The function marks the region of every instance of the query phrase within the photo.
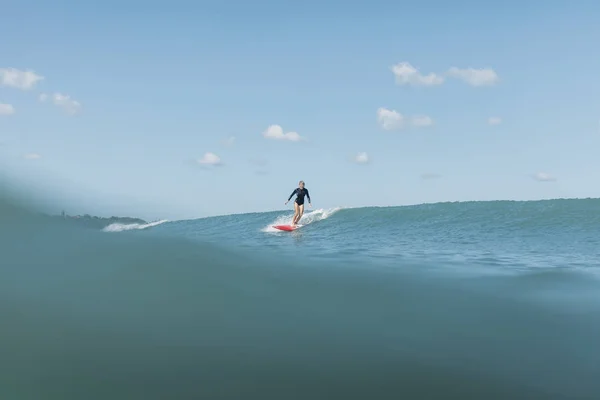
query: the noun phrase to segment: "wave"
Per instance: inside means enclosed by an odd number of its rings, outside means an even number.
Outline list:
[[[312,211],[306,210],[300,222],[302,226],[326,219],[337,213],[338,226],[357,227],[361,229],[374,228],[414,230],[430,229],[445,232],[451,229],[479,229],[483,226],[487,226],[491,229],[504,231],[525,230],[538,232],[553,229],[586,230],[592,233],[596,232],[596,226],[600,225],[600,199],[560,199],[556,200],[522,201],[499,200],[495,201],[476,201],[432,203],[402,206],[336,207],[319,209]],[[205,224],[207,229],[218,230],[226,225],[245,232],[256,231],[258,225],[263,227],[258,229],[263,232],[278,233],[272,226],[291,224],[293,211],[284,212],[280,211],[222,215],[176,222],[180,224]]]
[[[102,230],[105,232],[119,232],[133,230],[142,230],[157,226],[170,221],[167,220],[161,220],[145,224],[136,224],[138,223],[130,224],[123,224],[117,223],[111,224],[107,226]]]

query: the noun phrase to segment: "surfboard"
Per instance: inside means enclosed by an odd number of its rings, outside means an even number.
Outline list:
[[[273,228],[284,231],[293,231],[301,227],[303,225],[290,226],[292,225],[274,225]]]

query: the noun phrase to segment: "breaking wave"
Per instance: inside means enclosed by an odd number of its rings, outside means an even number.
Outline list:
[[[116,223],[106,226],[102,231],[109,232],[119,232],[133,230],[142,230],[157,226],[162,224],[168,222],[168,220],[161,220],[145,224],[136,224],[138,223],[130,224],[124,224]]]
[[[322,209],[318,209],[309,212],[305,212],[299,222],[300,225],[305,226],[311,224],[315,222],[321,221],[326,219],[333,215],[342,209],[341,207],[334,207],[336,208]],[[274,228],[273,229],[273,225],[287,225],[291,224],[293,216],[293,212],[282,215],[279,215],[273,222],[266,226],[262,230],[263,232],[276,233],[280,233],[281,231]]]

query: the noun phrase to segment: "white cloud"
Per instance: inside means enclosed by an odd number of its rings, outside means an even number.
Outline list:
[[[198,164],[210,166],[222,165],[221,158],[215,154],[211,152],[206,152],[202,158],[197,160]]]
[[[365,164],[369,163],[370,159],[367,153],[365,152],[359,152],[354,158],[354,162],[358,164]]]
[[[63,109],[67,113],[72,115],[76,114],[80,111],[82,107],[80,103],[69,96],[59,93],[55,93],[50,96],[44,93],[39,95],[39,99],[41,102],[45,102],[50,99],[54,105]]]
[[[442,76],[432,73],[425,75],[421,74],[417,69],[407,62],[401,62],[391,67],[391,69],[395,77],[396,83],[399,85],[430,86],[440,85],[444,82],[444,78]]]
[[[58,93],[53,94],[53,103],[57,106],[63,108],[66,112],[70,114],[74,114],[78,113],[81,109],[81,104],[77,101],[73,99],[69,96]]]
[[[499,125],[502,121],[502,119],[498,117],[490,117],[488,120],[488,124],[491,125]]]
[[[445,80],[444,74],[429,73],[425,75],[420,73],[419,70],[407,62],[401,62],[391,67],[393,73],[397,84],[400,85],[426,86],[435,86],[443,84]],[[478,69],[469,67],[464,69],[453,67],[446,72],[446,76],[461,80],[472,86],[491,86],[496,84],[500,80],[497,74],[492,68],[482,68]]]
[[[0,116],[6,116],[11,115],[15,113],[15,108],[10,104],[6,104],[0,103]]]
[[[546,173],[542,172],[537,172],[533,177],[535,180],[543,182],[553,182],[557,180],[556,178]]]
[[[461,69],[453,67],[448,70],[448,75],[457,79],[463,80],[463,81],[472,86],[491,86],[497,83],[499,79],[498,75],[493,69],[489,68],[478,69],[472,68]]]
[[[428,116],[423,116],[414,116],[412,119],[412,124],[416,127],[425,127],[433,125],[433,119]]]
[[[404,124],[404,117],[399,113],[397,111],[388,109],[382,107],[377,110],[377,119],[379,123],[384,130],[393,130],[402,128]]]
[[[284,133],[283,128],[279,125],[270,125],[267,130],[263,132],[263,136],[268,139],[279,140],[286,140],[296,142],[303,140],[303,138],[296,132],[288,132]]]
[[[405,124],[405,117],[397,111],[381,107],[377,111],[377,119],[379,123],[384,130],[395,130],[403,128]],[[418,115],[410,118],[410,122],[412,126],[417,127],[425,127],[433,125],[434,121],[431,117],[423,115]]]
[[[36,74],[36,73],[30,70],[24,71],[13,68],[0,68],[0,86],[4,86],[11,87],[23,90],[27,90],[31,89],[40,81],[44,79],[44,77]]]
[[[28,153],[23,156],[24,159],[31,160],[36,160],[41,158],[41,155],[40,155],[36,153]]]
[[[236,137],[232,136],[223,141],[223,145],[230,147],[234,145],[235,143],[235,138]]]

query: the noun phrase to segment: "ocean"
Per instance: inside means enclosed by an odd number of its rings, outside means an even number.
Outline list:
[[[38,214],[34,202],[2,194],[0,210],[0,398],[9,400],[48,399],[596,399],[600,398],[600,203],[599,199],[443,203],[401,207],[308,209],[297,232],[279,232],[270,226],[291,221],[291,211],[232,215],[184,221],[159,221],[149,224],[111,225],[101,230],[82,227]]]

